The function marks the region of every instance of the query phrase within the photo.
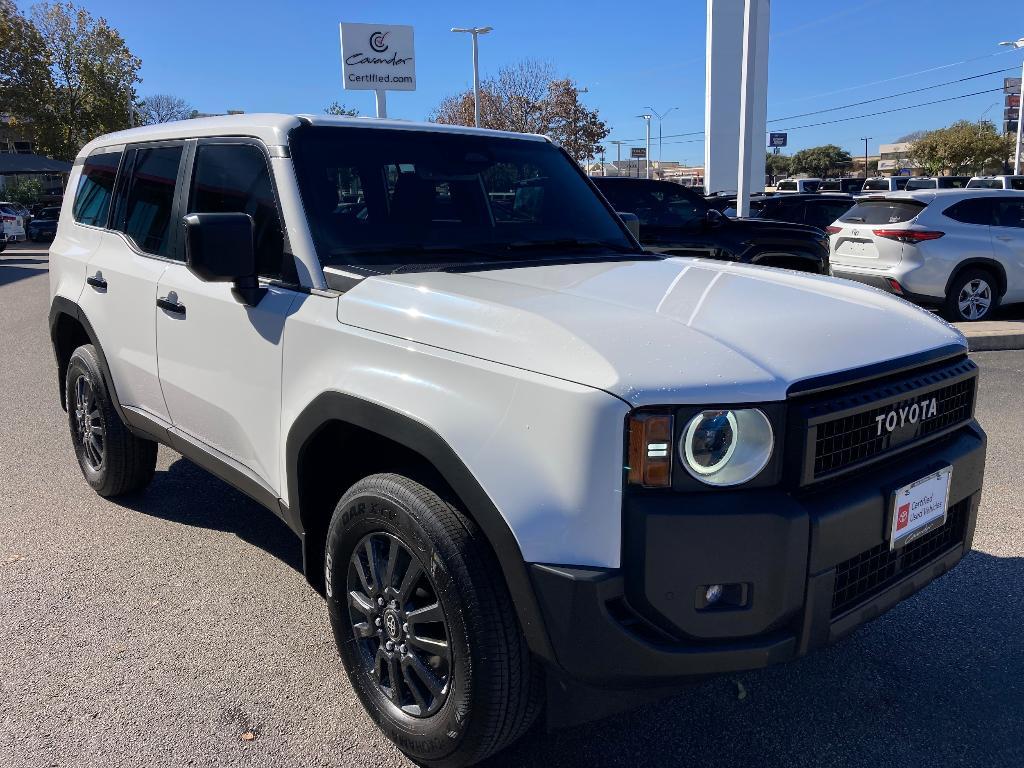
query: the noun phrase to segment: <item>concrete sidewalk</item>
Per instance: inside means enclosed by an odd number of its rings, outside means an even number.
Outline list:
[[[998,320],[994,321],[984,321],[969,323],[958,323],[954,325],[968,338],[970,351],[974,352],[985,351],[1017,350],[1024,349],[1024,320]]]

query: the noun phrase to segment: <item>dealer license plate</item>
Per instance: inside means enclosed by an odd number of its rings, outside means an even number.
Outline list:
[[[945,524],[947,517],[949,489],[952,471],[952,467],[946,467],[897,490],[894,497],[890,537],[890,550],[902,547]]]

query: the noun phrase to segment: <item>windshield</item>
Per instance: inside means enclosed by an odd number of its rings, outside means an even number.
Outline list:
[[[997,179],[973,179],[968,182],[967,187],[970,188],[978,188],[1001,189],[1003,185],[1001,181]]]
[[[797,191],[797,183],[794,181],[781,181],[777,186],[777,191]]]
[[[294,131],[290,141],[300,192],[321,263],[371,267],[387,271],[407,266],[510,261],[562,257],[570,250],[573,257],[599,258],[603,255],[641,252],[579,172],[559,149],[545,141],[441,132],[320,126],[307,126]]]
[[[925,189],[933,189],[937,187],[937,181],[934,179],[912,179],[907,182],[906,191],[909,191]]]
[[[870,179],[865,182],[863,186],[863,190],[868,191],[889,191],[889,180],[885,178],[880,178],[878,179]]]

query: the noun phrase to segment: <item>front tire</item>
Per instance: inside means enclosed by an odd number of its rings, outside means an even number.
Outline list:
[[[503,578],[493,553],[472,521],[425,486],[397,474],[379,474],[358,481],[338,502],[329,528],[326,545],[325,578],[331,621],[339,651],[353,688],[375,722],[400,749],[421,765],[445,768],[470,765],[505,747],[524,733],[539,713],[539,671],[529,652]]]
[[[993,274],[985,269],[969,268],[962,271],[951,284],[945,302],[943,314],[950,322],[972,322],[992,319],[999,304],[998,283]]]
[[[101,496],[114,497],[140,490],[150,482],[154,473],[157,454],[157,443],[134,436],[121,420],[114,406],[102,375],[94,347],[89,344],[75,349],[69,362],[65,381],[66,407],[74,450],[84,477],[91,487]]]

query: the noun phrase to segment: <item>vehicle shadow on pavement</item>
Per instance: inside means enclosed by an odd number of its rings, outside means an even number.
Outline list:
[[[549,735],[536,727],[529,737],[486,763],[489,768],[533,766],[688,766],[741,768],[745,766],[1024,765],[1024,623],[1024,558],[1002,558],[975,551],[954,571],[843,642],[792,663],[757,672],[736,674],[695,684],[681,695],[624,715]]]
[[[165,470],[157,470],[152,481],[144,493],[115,500],[121,505],[147,515],[174,522],[235,534],[244,541],[265,551],[301,573],[302,569],[301,547],[298,539],[283,521],[261,505],[184,458],[178,458]]]
[[[38,269],[18,266],[16,262],[27,261],[29,260],[19,260],[3,259],[0,254],[0,286],[11,284],[17,281],[34,277],[46,271],[45,269]]]

